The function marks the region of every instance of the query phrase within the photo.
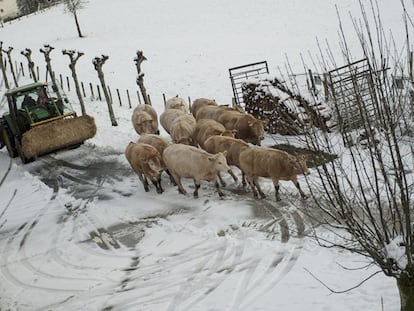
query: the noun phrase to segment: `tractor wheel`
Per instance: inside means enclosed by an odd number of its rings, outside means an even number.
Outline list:
[[[18,154],[17,153],[16,147],[11,133],[6,126],[2,126],[0,129],[0,134],[4,143],[5,144],[8,151],[10,157],[13,158],[17,157]]]
[[[15,144],[17,152],[23,164],[25,164],[29,162],[33,161],[33,159],[29,159],[24,156],[23,151],[22,149],[20,140],[17,138],[19,137],[15,137]]]

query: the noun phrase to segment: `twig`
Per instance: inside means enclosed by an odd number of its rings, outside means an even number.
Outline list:
[[[345,290],[339,291],[334,290],[328,286],[313,274],[307,269],[305,268],[303,269],[307,272],[316,280],[331,292],[331,293],[340,294],[348,292],[360,286],[367,281],[376,275],[384,271],[380,270],[379,270],[363,280],[361,282],[354,286]]]

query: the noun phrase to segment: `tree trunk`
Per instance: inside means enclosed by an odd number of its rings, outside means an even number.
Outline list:
[[[78,33],[78,35],[81,39],[83,36],[81,32],[80,26],[78,20],[76,11],[73,12],[73,13],[75,20],[76,25]]]
[[[409,278],[404,277],[400,278],[397,278],[397,285],[399,290],[401,307],[401,311],[410,311],[414,310],[414,278]]]

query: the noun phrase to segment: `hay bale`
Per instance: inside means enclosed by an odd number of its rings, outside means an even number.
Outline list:
[[[22,139],[22,149],[24,156],[28,159],[44,154],[52,152],[61,149],[80,144],[86,140],[93,137],[96,133],[97,128],[93,117],[87,115],[86,115],[69,119],[61,119],[37,126],[24,133]]]

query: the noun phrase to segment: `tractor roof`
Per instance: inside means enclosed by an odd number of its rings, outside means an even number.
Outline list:
[[[49,84],[46,82],[35,82],[33,83],[27,84],[23,86],[20,86],[15,88],[9,89],[6,93],[6,95],[10,95],[22,92],[26,92],[43,86],[47,86]]]

